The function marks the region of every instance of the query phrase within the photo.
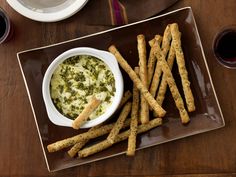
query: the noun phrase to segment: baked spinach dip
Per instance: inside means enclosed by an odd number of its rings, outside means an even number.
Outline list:
[[[103,114],[109,107],[111,105],[116,91],[114,75],[106,64],[101,60],[93,56],[85,55],[77,55],[67,59],[57,67],[52,76],[50,84],[50,92],[52,100],[54,104],[60,113],[67,117],[71,119],[75,119],[82,111],[92,98],[94,96],[102,101],[98,108],[90,115],[89,120],[94,119],[99,116]]]

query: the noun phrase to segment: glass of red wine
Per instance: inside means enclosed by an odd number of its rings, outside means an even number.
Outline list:
[[[219,62],[220,63],[229,68],[236,68],[236,25],[232,25],[232,26],[227,27],[222,30],[217,34],[213,44],[213,47],[214,53],[216,57]]]
[[[12,26],[10,20],[8,16],[4,10],[0,8],[0,44],[1,44],[8,41],[10,38],[12,34]]]

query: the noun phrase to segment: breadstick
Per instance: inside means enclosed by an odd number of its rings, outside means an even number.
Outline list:
[[[84,122],[88,119],[90,115],[101,103],[101,101],[97,99],[95,98],[97,97],[93,97],[90,101],[86,106],[84,109],[79,115],[72,123],[72,127],[75,129],[79,129]]]
[[[73,146],[72,147],[68,152],[67,152],[70,157],[74,157],[78,152],[89,140],[84,140],[86,141],[82,141],[77,143]]]
[[[175,51],[176,55],[176,59],[180,76],[181,76],[181,80],[183,88],[185,98],[187,105],[188,111],[191,112],[195,110],[194,98],[190,87],[190,82],[188,78],[188,73],[186,69],[185,63],[184,56],[181,46],[181,36],[178,28],[178,24],[175,23],[170,25],[172,38],[173,38],[173,44]]]
[[[79,142],[88,140],[96,138],[100,136],[102,136],[109,133],[115,124],[116,123],[110,123],[112,124],[105,125],[100,127],[95,130],[88,132],[83,133],[69,138],[64,139],[48,145],[47,148],[49,152],[55,152],[68,147],[74,145]],[[124,128],[130,126],[130,119],[127,119],[124,124],[123,127]]]
[[[128,146],[126,154],[129,156],[133,156],[135,154],[136,144],[136,139],[138,123],[139,104],[139,91],[135,85],[133,83],[133,98],[131,114],[130,132],[130,134],[128,140]],[[139,68],[137,67],[136,66],[134,70],[137,75],[139,72]]]
[[[114,54],[121,67],[125,70],[134,83],[141,93],[141,95],[142,93],[149,104],[150,107],[156,112],[157,112],[159,118],[160,117],[165,117],[163,116],[167,113],[166,112],[156,101],[145,86],[143,85],[141,81],[133,70],[127,62],[121,55],[114,45],[112,45],[109,47],[109,51]]]
[[[179,92],[177,87],[173,76],[169,67],[161,50],[159,45],[157,45],[157,51],[156,56],[159,62],[163,72],[166,76],[166,80],[169,86],[170,90],[175,102],[177,108],[178,108],[180,115],[182,123],[186,123],[190,121],[187,111],[185,109],[183,100]]]
[[[167,54],[170,48],[170,42],[172,38],[169,25],[168,24],[164,32],[162,44],[161,48],[164,56],[167,56]]]
[[[155,35],[154,38],[148,41],[150,47],[152,48],[156,40],[157,40],[160,45],[161,45],[161,44],[163,37],[160,35]],[[155,56],[154,55],[154,57],[155,57]]]
[[[154,38],[148,41],[150,47],[152,48],[153,45],[155,41],[155,36]],[[161,40],[162,40],[162,39],[161,38]]]
[[[124,94],[120,103],[117,109],[117,110],[123,107],[123,106],[132,96],[132,94],[128,89]]]
[[[156,64],[155,71],[153,75],[152,81],[150,87],[150,89],[149,90],[152,96],[155,97],[156,91],[157,90],[160,79],[160,77],[162,72],[159,61],[157,61]],[[153,46],[155,48],[156,50],[158,44],[156,40]],[[155,50],[154,53],[158,52]]]
[[[114,126],[109,134],[107,138],[108,141],[113,144],[114,143],[116,138],[119,133],[120,130],[123,126],[125,120],[130,112],[131,108],[131,103],[129,102],[127,103],[126,104],[122,110]]]
[[[161,44],[162,38],[160,35],[156,35],[154,39],[153,37],[153,39],[149,41],[149,46],[150,44],[151,48],[149,56],[147,68],[148,74],[148,89],[150,85],[152,80],[154,70],[156,61],[156,58],[154,54],[155,50],[155,46],[154,48],[153,46],[156,40],[159,44]]]
[[[141,34],[137,36],[137,45],[139,57],[139,73],[140,79],[145,87],[148,89],[147,67],[146,52],[146,47],[145,36]],[[149,120],[149,107],[147,102],[143,95],[141,95],[141,105],[140,112],[141,116],[140,117],[141,123],[147,123]]]
[[[101,141],[101,142],[91,146],[80,151],[79,152],[78,154],[80,158],[86,157],[99,152],[103,150],[108,148],[109,147],[113,145],[107,140],[103,140],[105,141]],[[139,134],[147,131],[151,129],[161,125],[162,123],[162,119],[158,118],[156,118],[146,123],[148,124],[143,124],[139,126],[138,127],[137,133]],[[116,138],[114,143],[117,143],[121,141],[125,140],[129,137],[130,131],[131,130],[128,130],[123,132],[119,134],[118,134],[117,138]]]
[[[67,152],[70,157],[74,157],[78,152],[89,140],[89,139],[82,141],[77,143]],[[89,132],[93,131],[99,127],[101,126],[99,125],[91,128],[90,128],[88,132]]]
[[[157,62],[155,70],[153,77],[153,79],[149,90],[153,97],[155,97],[158,87],[160,81],[160,77],[162,73],[162,71],[160,65],[157,60]],[[162,44],[162,51],[165,58],[166,58],[166,56],[168,52],[170,47],[171,35],[169,26],[167,26],[164,32]],[[157,43],[157,44],[154,43],[154,46],[156,50],[154,51],[155,53],[157,49],[156,45],[159,45],[159,46],[161,45]]]
[[[162,105],[164,100],[167,87],[166,76],[164,73],[159,87],[159,88],[156,98],[157,102],[161,105]],[[167,61],[167,62],[169,66],[169,67],[171,71],[175,60],[175,51],[173,47],[172,42],[171,45],[168,56]],[[153,112],[153,116],[155,117],[157,116],[155,112]]]

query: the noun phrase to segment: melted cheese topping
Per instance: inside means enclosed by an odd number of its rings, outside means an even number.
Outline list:
[[[74,119],[80,114],[86,105],[90,100],[94,96],[102,101],[98,108],[91,114],[89,118],[93,119],[103,114],[108,108],[111,104],[113,100],[116,89],[115,88],[115,80],[113,74],[105,63],[99,59],[95,57],[86,55],[77,55],[79,56],[74,56],[67,59],[61,64],[58,67],[55,71],[51,79],[50,87],[51,97],[55,105],[60,112],[69,118]]]

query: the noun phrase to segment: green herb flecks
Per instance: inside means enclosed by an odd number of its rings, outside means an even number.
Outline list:
[[[103,114],[112,102],[112,100],[116,91],[115,86],[115,80],[113,74],[106,64],[96,57],[84,55],[77,55],[79,56],[74,56],[67,59],[61,64],[59,66],[55,73],[53,74],[50,86],[51,93],[52,99],[54,104],[60,112],[64,115],[69,118],[74,119],[82,112],[85,106],[91,98],[93,96],[98,96],[102,98],[102,103],[92,114],[90,118],[91,119],[95,118]]]

